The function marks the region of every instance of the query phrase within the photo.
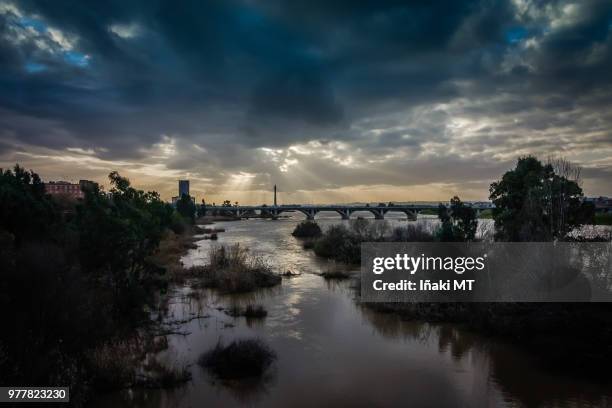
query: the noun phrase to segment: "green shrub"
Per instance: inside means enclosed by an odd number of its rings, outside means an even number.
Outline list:
[[[348,228],[343,225],[333,225],[316,241],[313,249],[316,255],[321,257],[338,260],[342,262],[355,264],[360,262],[360,243],[356,235],[351,233]]]
[[[322,232],[321,229],[317,223],[312,221],[307,220],[302,222],[297,225],[292,233],[293,237],[304,238],[312,238],[321,236]]]

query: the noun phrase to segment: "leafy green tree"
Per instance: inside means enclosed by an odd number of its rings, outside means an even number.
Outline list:
[[[58,227],[61,217],[54,202],[45,192],[44,185],[38,175],[31,171],[27,171],[18,165],[12,170],[7,170],[0,172],[0,227],[14,236],[17,245],[28,239],[35,237],[41,238],[54,236],[59,233]]]
[[[519,158],[515,169],[506,172],[500,180],[491,184],[490,189],[490,198],[495,205],[493,212],[493,218],[495,222],[495,236],[497,240],[508,241],[547,241],[564,238],[568,232],[588,219],[591,212],[582,201],[583,193],[577,181],[568,178],[568,171],[563,174],[557,174],[552,163],[543,164],[533,156]]]
[[[462,242],[474,240],[478,223],[476,213],[474,209],[466,205],[456,196],[450,200],[450,210],[445,205],[440,204],[438,210],[438,217],[441,221],[441,225],[437,233],[438,239],[443,242]]]
[[[444,205],[440,203],[438,209],[438,217],[441,222],[440,228],[436,231],[436,237],[439,241],[444,242],[451,242],[455,241],[453,223],[449,213],[448,208]]]
[[[129,180],[114,172],[109,175],[112,189],[106,194],[96,185],[89,185],[84,189],[86,197],[74,206],[62,207],[44,191],[44,186],[37,174],[16,166],[14,170],[0,171],[0,318],[10,330],[0,331],[0,377],[4,383],[31,384],[55,384],[59,382],[71,385],[71,399],[78,400],[79,392],[87,388],[83,377],[88,371],[86,353],[113,337],[132,332],[134,324],[149,317],[144,306],[154,292],[157,269],[148,264],[147,259],[157,248],[163,232],[176,214],[172,206],[162,202],[157,193],[137,190],[130,186]],[[64,213],[77,211],[70,217]]]
[[[195,220],[196,208],[195,204],[192,199],[190,195],[183,194],[177,202],[176,207],[178,213],[184,218],[193,224]]]
[[[95,186],[87,190],[82,204],[78,206],[76,220],[79,233],[80,248],[79,253],[82,266],[84,270],[97,276],[101,282],[113,290],[118,298],[135,290],[141,291],[144,283],[151,280],[154,270],[146,259],[157,249],[163,233],[172,220],[173,210],[170,205],[163,203],[157,192],[146,192],[132,188],[128,179],[120,176],[117,172],[111,172],[109,178],[112,187],[108,195]],[[127,304],[122,306],[131,307]]]
[[[65,367],[77,367],[77,357],[106,335],[105,305],[92,292],[93,285],[80,270],[77,256],[78,240],[74,239],[74,229],[52,198],[44,192],[44,185],[37,174],[15,165],[14,170],[0,171],[0,319],[10,330],[0,330],[0,383],[33,383],[48,384],[58,381],[71,384],[71,394],[78,395],[80,388],[72,386],[75,372]]]

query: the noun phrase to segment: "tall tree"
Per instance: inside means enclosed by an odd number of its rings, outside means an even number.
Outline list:
[[[86,190],[84,200],[77,208],[77,228],[79,232],[81,266],[84,270],[100,276],[107,285],[117,292],[137,288],[145,280],[149,278],[153,270],[147,262],[147,257],[152,254],[157,247],[164,231],[170,224],[173,210],[170,205],[163,203],[157,192],[146,192],[134,189],[127,178],[122,177],[115,171],[108,175],[112,187],[108,195],[95,186]]]
[[[474,240],[478,223],[475,210],[462,202],[459,197],[455,196],[450,201],[450,209],[442,204],[439,205],[438,216],[441,222],[441,226],[437,233],[439,241],[446,242],[462,242]]]
[[[60,216],[55,204],[45,192],[44,186],[38,174],[24,169],[17,164],[13,170],[7,170],[0,172],[0,228],[13,235],[18,246],[23,241],[33,237],[42,238],[52,237],[58,233],[57,226]]]
[[[588,219],[589,211],[582,201],[583,193],[578,183],[579,169],[565,161],[550,162],[544,165],[533,156],[519,158],[515,169],[505,173],[500,181],[492,183],[490,187],[490,198],[495,205],[493,216],[495,223],[496,239],[506,241],[546,241],[564,238],[568,232]]]

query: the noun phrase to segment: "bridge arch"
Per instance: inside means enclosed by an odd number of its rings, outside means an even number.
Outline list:
[[[285,209],[279,208],[275,213],[276,216],[281,216],[281,214],[298,213],[302,214],[306,217],[303,219],[307,219],[308,217],[308,213],[304,211],[296,209]]]
[[[330,213],[335,213],[339,215],[341,219],[347,219],[348,215],[343,211],[339,209],[333,208],[324,208],[326,209],[315,210],[314,214],[312,219],[314,219],[317,214],[325,212]]]
[[[373,215],[375,219],[384,219],[386,214],[394,212],[404,213],[409,220],[414,220],[419,212],[423,210],[436,209],[431,205],[426,206],[410,205],[388,206],[384,205],[370,206],[356,206],[338,205],[328,206],[324,205],[320,206],[307,205],[305,206],[297,205],[269,206],[261,205],[263,206],[241,206],[227,207],[217,206],[207,209],[214,212],[234,214],[239,217],[243,216],[248,217],[255,214],[268,214],[272,216],[277,216],[282,213],[287,212],[300,212],[305,215],[307,219],[314,220],[316,215],[320,212],[331,212],[336,213],[343,219],[350,219],[350,216],[360,212],[368,212]]]
[[[377,219],[384,219],[384,216],[385,212],[374,208],[366,208],[358,210],[361,211],[365,211],[369,212],[374,215],[374,218]]]
[[[359,209],[360,210],[355,210],[350,212],[350,219],[356,219],[360,217],[368,219],[372,219],[376,216],[371,212],[372,211]],[[367,214],[366,218],[361,216],[364,215]]]
[[[385,214],[395,213],[399,213],[404,214],[409,221],[412,220],[416,220],[418,212],[414,211],[401,209],[393,209],[393,207],[390,207],[392,208],[386,211],[385,210]]]

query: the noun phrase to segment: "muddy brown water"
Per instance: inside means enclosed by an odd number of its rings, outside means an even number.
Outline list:
[[[329,266],[304,249],[300,241],[290,235],[300,217],[277,220],[249,220],[217,223],[215,227],[226,229],[216,242],[204,240],[182,260],[188,265],[205,262],[209,246],[239,243],[267,261],[277,270],[299,272],[299,276],[284,279],[280,287],[240,296],[221,296],[212,291],[194,291],[187,287],[174,287],[169,298],[168,320],[181,320],[200,315],[210,316],[183,324],[179,329],[190,334],[168,336],[169,348],[158,356],[168,364],[188,365],[193,377],[185,386],[170,390],[126,390],[96,397],[93,407],[214,407],[237,406],[286,407],[396,406],[427,407],[595,407],[612,405],[612,386],[583,380],[571,372],[551,372],[539,365],[535,357],[508,344],[480,336],[457,325],[440,325],[403,321],[391,315],[374,312],[357,304],[351,281],[328,282],[317,274]],[[276,352],[278,359],[262,379],[238,383],[225,383],[214,379],[196,364],[198,357],[218,342],[251,337],[261,338]],[[263,320],[230,317],[222,308],[253,303],[264,305],[269,315]],[[319,223],[324,227],[342,222],[333,215],[323,216]],[[399,218],[386,221],[394,225],[408,222]],[[421,219],[416,222],[434,222]]]

